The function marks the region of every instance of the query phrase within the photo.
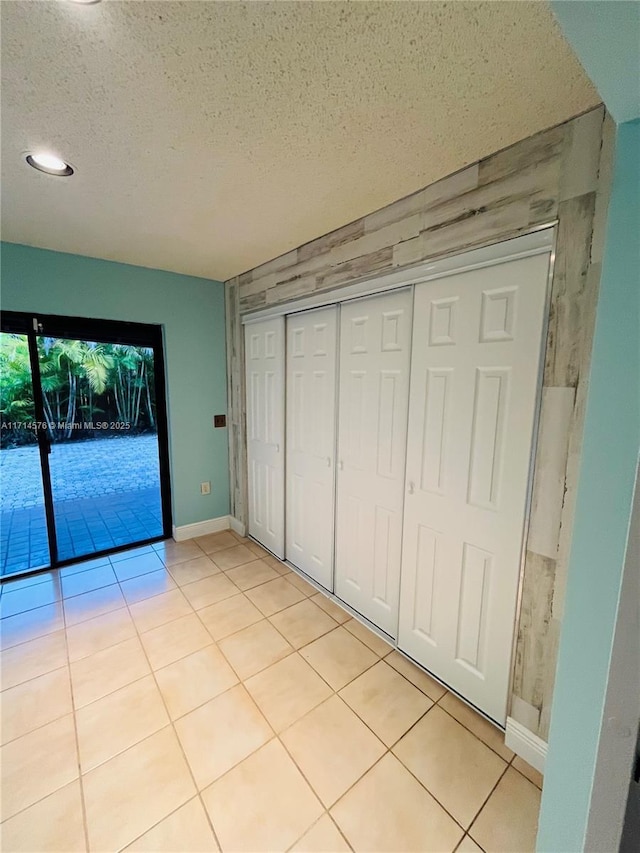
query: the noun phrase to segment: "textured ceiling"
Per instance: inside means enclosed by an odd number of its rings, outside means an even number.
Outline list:
[[[2,235],[4,240],[224,280],[376,209],[505,146],[594,106],[600,99],[562,37],[546,2],[105,2],[87,6],[55,2],[0,2],[2,21]],[[50,149],[74,164],[77,174],[67,179],[49,177],[26,166],[23,154],[36,149]]]

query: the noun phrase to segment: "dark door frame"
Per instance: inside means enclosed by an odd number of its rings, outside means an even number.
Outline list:
[[[171,488],[163,336],[162,327],[158,325],[44,314],[3,311],[0,320],[0,331],[27,336],[33,387],[36,429],[41,465],[45,511],[50,555],[50,565],[1,576],[2,580],[49,570],[172,537]],[[53,495],[49,462],[50,442],[47,434],[37,342],[39,336],[81,340],[105,343],[117,343],[148,347],[153,350],[156,400],[156,424],[157,428],[163,533],[157,536],[59,561],[58,554]]]

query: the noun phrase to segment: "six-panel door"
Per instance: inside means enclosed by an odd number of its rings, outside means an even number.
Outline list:
[[[337,305],[288,316],[287,321],[286,389],[286,556],[288,560],[328,589],[333,590],[335,431],[336,405]]]
[[[549,258],[547,254],[506,262],[415,286],[415,294],[399,634],[399,647],[499,723],[505,723],[507,696],[537,391]]]
[[[344,303],[341,308],[340,340],[337,499],[335,589],[338,596],[394,638],[397,631],[410,356],[412,292],[408,289]]]
[[[246,394],[247,398],[247,451],[249,508],[248,533],[279,557],[284,557],[284,381],[285,326],[283,316],[245,325]]]

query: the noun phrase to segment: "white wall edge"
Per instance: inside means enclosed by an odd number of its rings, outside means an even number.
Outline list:
[[[526,761],[540,773],[544,773],[547,750],[548,746],[546,742],[509,716],[506,723],[505,738],[505,745]]]
[[[229,528],[242,537],[246,537],[246,529],[245,525],[233,516],[229,516]]]
[[[177,527],[173,525],[173,538],[177,541],[183,541],[213,533],[221,532],[230,528],[234,529],[231,524],[231,517],[227,515],[216,518],[209,519],[204,521]]]

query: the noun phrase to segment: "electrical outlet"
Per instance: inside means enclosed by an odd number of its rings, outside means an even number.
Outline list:
[[[201,495],[209,495],[211,492],[211,482],[209,481],[205,481],[207,482],[202,482],[200,486],[201,491]]]

